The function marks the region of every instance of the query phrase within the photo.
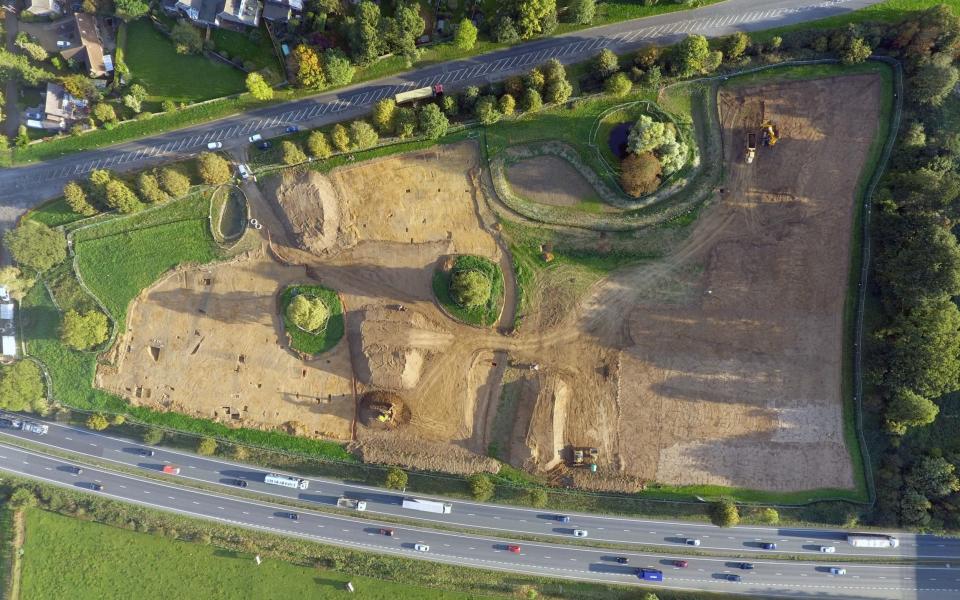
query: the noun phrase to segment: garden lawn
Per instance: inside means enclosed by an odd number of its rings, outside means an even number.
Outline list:
[[[285,330],[290,337],[292,347],[297,350],[306,354],[315,355],[326,351],[334,347],[344,334],[344,321],[342,304],[336,292],[325,287],[304,285],[288,287],[284,292],[281,299],[281,306]],[[305,294],[309,297],[319,297],[329,310],[329,316],[324,328],[316,333],[312,333],[298,327],[290,321],[286,313],[287,307],[294,297],[300,294]]]
[[[276,76],[282,76],[283,70],[276,55],[275,50],[263,23],[257,32],[251,30],[249,34],[218,28],[213,28],[212,37],[217,52],[226,52],[230,59],[253,63],[257,70],[267,68],[271,69]]]
[[[221,63],[217,63],[199,55],[183,55],[177,54],[171,41],[145,19],[128,23],[126,62],[131,72],[132,79],[145,87],[149,95],[148,101],[159,102],[165,100],[192,103],[238,93],[245,90],[244,75],[241,71]]]
[[[34,509],[27,511],[21,598],[25,599],[52,598],[69,598],[73,600],[165,600],[169,598],[202,598],[223,600],[308,598],[317,600],[349,598],[359,600],[431,600],[435,599],[464,600],[483,598],[478,595],[406,585],[364,577],[351,576],[269,559],[256,567],[252,556],[191,542],[176,541],[155,535],[139,533]],[[353,582],[355,593],[350,594],[343,589],[347,581]]]

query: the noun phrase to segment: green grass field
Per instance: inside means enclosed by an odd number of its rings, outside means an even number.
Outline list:
[[[342,304],[336,292],[325,287],[314,285],[290,286],[284,292],[281,298],[281,307],[285,330],[290,337],[292,347],[297,350],[306,354],[313,355],[319,354],[333,348],[342,337],[344,333],[344,321]],[[299,294],[305,294],[309,297],[320,297],[331,313],[323,330],[317,333],[311,333],[299,328],[290,321],[286,314],[286,309],[292,299]]]
[[[268,559],[257,567],[252,556],[201,544],[172,540],[154,535],[138,533],[34,509],[27,512],[21,599],[61,598],[75,600],[162,600],[178,598],[285,600],[295,598],[322,600],[347,597],[359,600],[431,600],[435,599],[466,600],[484,598],[478,595],[406,585],[364,577],[354,576]],[[350,594],[343,588],[348,580],[353,583],[356,593]]]
[[[256,40],[252,33],[246,34],[216,27],[212,31],[212,37],[216,50],[220,52],[226,52],[232,60],[236,60],[253,63],[257,70],[268,68],[277,76],[282,76],[283,70],[264,25],[260,26]]]
[[[468,255],[457,256],[453,269],[449,273],[438,269],[434,273],[432,285],[435,296],[446,311],[456,318],[468,324],[484,327],[492,326],[497,322],[503,305],[504,293],[503,275],[499,265],[483,257]],[[459,305],[452,297],[450,291],[451,274],[458,270],[475,270],[484,274],[491,281],[491,291],[489,300],[484,304],[475,308],[469,308]]]
[[[169,99],[174,101],[191,103],[225,96],[245,91],[243,72],[223,64],[214,62],[202,56],[177,54],[170,40],[144,19],[128,23],[126,59],[133,80],[144,86],[149,94],[149,101],[158,102]]]

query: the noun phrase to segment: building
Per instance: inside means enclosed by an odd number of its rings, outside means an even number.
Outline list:
[[[87,13],[75,13],[74,23],[80,43],[74,47],[64,49],[61,53],[64,58],[71,61],[81,62],[86,66],[89,76],[93,78],[105,77],[109,73],[113,71],[112,58],[104,53],[101,37],[97,20],[95,16]]]
[[[45,129],[65,129],[77,121],[88,117],[89,113],[88,101],[75,98],[64,90],[63,86],[53,83],[48,83],[44,99],[41,127]]]
[[[261,7],[258,0],[178,0],[175,7],[190,20],[196,24],[203,26],[219,27],[232,24],[247,27],[258,27]]]
[[[26,0],[25,5],[24,12],[37,16],[59,17],[63,12],[61,3],[56,0]]]
[[[303,9],[303,0],[266,0],[263,10],[263,18],[270,21],[277,22],[287,22],[291,17],[293,13],[300,13]]]

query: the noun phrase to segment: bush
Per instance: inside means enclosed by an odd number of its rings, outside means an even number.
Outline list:
[[[861,63],[867,60],[872,53],[872,49],[863,39],[858,37],[853,39],[847,48],[841,54],[841,59],[844,64],[854,64]]]
[[[464,18],[456,27],[453,43],[458,49],[466,51],[472,49],[476,42],[478,33],[475,25],[469,19]]]
[[[32,489],[21,487],[17,487],[10,496],[7,502],[8,505],[15,510],[21,510],[36,506],[38,502],[37,496]]]
[[[750,38],[745,32],[737,32],[724,39],[722,46],[722,50],[725,56],[731,60],[735,60],[739,58],[743,55],[750,43]]]
[[[88,201],[86,193],[82,186],[77,181],[71,181],[66,184],[63,191],[65,200],[67,204],[74,213],[83,216],[91,216],[97,213],[96,208]]]
[[[572,94],[573,89],[570,83],[564,78],[559,80],[551,81],[546,84],[544,98],[548,103],[555,104],[560,104],[567,101]]]
[[[218,446],[216,440],[210,437],[202,437],[198,443],[197,448],[197,454],[204,456],[212,456],[216,451]]]
[[[501,114],[505,116],[511,116],[515,111],[516,103],[514,97],[509,94],[505,94],[498,100],[498,109]]]
[[[191,187],[191,183],[188,177],[178,170],[172,167],[166,167],[160,170],[158,179],[161,187],[174,198],[179,198],[188,194]]]
[[[156,445],[163,441],[165,435],[163,430],[152,427],[148,427],[144,433],[142,438],[144,443],[150,445]]]
[[[10,366],[0,367],[0,408],[13,411],[43,411],[46,407],[46,399],[44,393],[44,384],[41,371],[37,364],[28,360],[19,360]]]
[[[619,97],[625,96],[631,92],[633,85],[629,77],[624,73],[616,73],[604,82],[604,91],[609,94]]]
[[[619,71],[619,59],[615,53],[608,49],[604,49],[594,58],[591,64],[591,73],[599,80],[605,80],[615,73]]]
[[[714,504],[711,509],[711,521],[716,525],[722,527],[733,527],[740,523],[740,516],[739,511],[736,505],[732,500],[724,498]]]
[[[537,111],[541,109],[543,105],[543,101],[541,95],[536,89],[530,88],[525,91],[522,102],[522,109],[525,111]]]
[[[324,327],[329,317],[330,313],[329,309],[320,298],[308,298],[303,295],[297,295],[288,305],[286,311],[287,317],[298,327],[309,332],[314,332]]]
[[[637,198],[655,191],[660,185],[661,164],[652,152],[647,151],[639,154],[629,153],[621,163],[621,175],[620,180],[622,188],[628,195]]]
[[[64,315],[61,330],[61,338],[64,344],[76,350],[87,350],[104,342],[109,334],[109,324],[106,315],[99,311],[93,310],[83,313],[73,310],[68,310]]]
[[[484,96],[477,101],[475,108],[475,113],[477,118],[481,124],[488,125],[494,124],[500,120],[502,116],[498,109],[495,96]]]
[[[200,31],[186,20],[179,20],[173,27],[170,36],[175,48],[176,52],[180,54],[199,54],[203,48],[203,40]]]
[[[307,157],[297,144],[288,140],[286,140],[281,143],[281,160],[286,165],[292,165],[299,164],[306,161]]]
[[[375,103],[372,114],[372,119],[375,126],[381,133],[388,134],[392,132],[394,128],[394,118],[397,108],[395,100],[391,98],[384,98]]]
[[[262,101],[271,100],[274,96],[274,89],[269,85],[261,74],[256,72],[252,72],[247,75],[245,82],[248,92],[255,98]]]
[[[490,299],[492,286],[490,279],[483,273],[477,270],[457,270],[452,274],[450,292],[455,302],[465,308],[475,308],[483,305]]]
[[[390,467],[387,472],[385,479],[384,486],[389,489],[399,490],[403,490],[406,488],[408,481],[407,473],[398,467]]]
[[[217,154],[209,152],[202,152],[197,159],[197,170],[202,181],[207,184],[214,185],[218,185],[230,181],[232,175],[229,163],[221,156]]]
[[[421,109],[418,117],[420,134],[430,139],[438,139],[447,133],[449,126],[449,121],[447,118],[436,104],[427,104]]]
[[[86,421],[86,428],[96,431],[103,431],[109,427],[109,421],[104,415],[97,413],[88,417]]]
[[[41,272],[45,271],[65,260],[67,255],[65,237],[60,233],[43,224],[33,221],[25,221],[15,228],[7,231],[4,236],[4,244],[14,260],[19,264]]]
[[[780,519],[779,513],[775,508],[766,507],[765,508],[761,508],[756,511],[756,517],[760,522],[771,525],[775,525],[779,523]]]
[[[325,159],[331,156],[333,152],[327,136],[321,131],[312,131],[307,140],[307,147],[313,157],[320,159]]]
[[[331,129],[331,138],[334,145],[338,151],[342,153],[350,151],[351,142],[349,133],[346,127],[340,123],[338,123]]]
[[[589,24],[593,21],[596,11],[596,0],[571,0],[568,5],[567,16],[571,22],[583,25]]]
[[[366,149],[375,146],[379,140],[379,136],[374,128],[366,121],[358,120],[350,123],[350,138],[353,148],[360,150]]]
[[[495,485],[487,473],[478,473],[469,477],[469,484],[473,498],[478,501],[484,502],[492,498],[495,492]]]
[[[332,48],[324,51],[323,70],[328,86],[344,86],[350,83],[353,79],[355,73],[355,69],[348,58],[338,49]]]
[[[547,492],[543,489],[539,488],[532,488],[528,490],[528,500],[531,506],[538,508],[542,508],[547,505],[548,499]]]

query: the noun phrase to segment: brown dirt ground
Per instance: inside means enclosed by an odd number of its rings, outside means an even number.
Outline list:
[[[538,203],[557,206],[575,206],[585,200],[597,198],[597,194],[593,187],[568,162],[556,156],[545,155],[522,160],[508,166],[507,171],[507,178],[512,189],[519,196]]]

